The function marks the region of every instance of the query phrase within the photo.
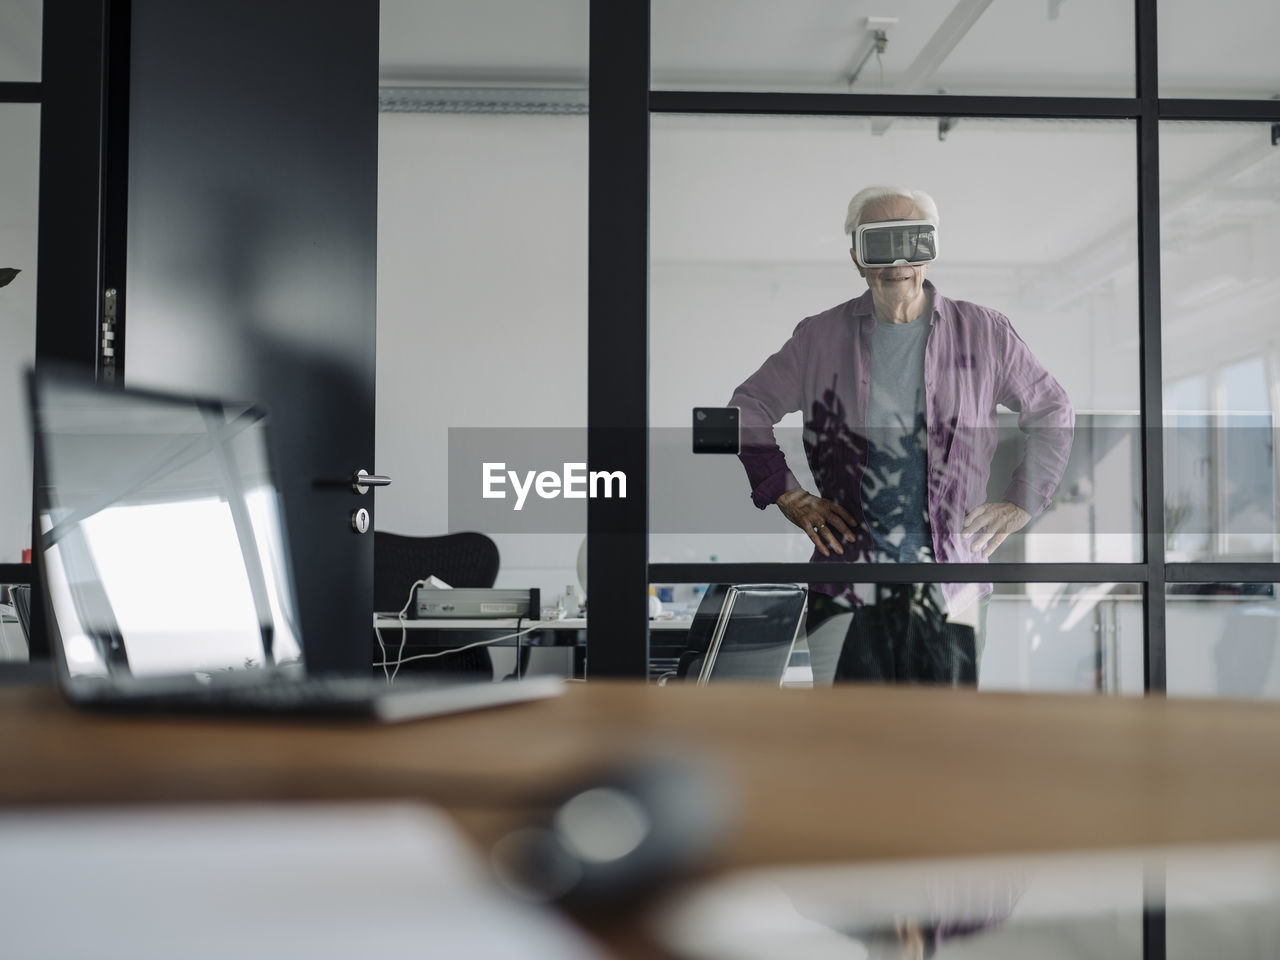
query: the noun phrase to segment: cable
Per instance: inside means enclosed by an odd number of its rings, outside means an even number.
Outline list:
[[[406,657],[396,663],[406,663],[416,660],[434,658],[460,652],[477,647],[513,639],[542,628],[540,624],[537,623],[518,632],[494,638],[477,641],[458,647]],[[373,666],[384,666],[388,664],[381,662],[375,662]]]
[[[415,600],[418,588],[426,585],[427,581],[419,578],[410,588],[408,598],[397,615],[401,630],[401,637],[394,669],[388,679],[388,683],[394,683],[403,662],[403,657],[407,639],[407,626],[405,622],[405,615]],[[384,659],[383,668],[385,674],[386,666],[386,655],[384,650],[383,655]]]
[[[375,625],[375,634],[380,650],[382,657],[381,663],[383,668],[384,677],[389,685],[390,683],[390,677],[387,670],[387,656],[386,647],[382,637],[380,628]],[[374,665],[377,666],[376,662]]]

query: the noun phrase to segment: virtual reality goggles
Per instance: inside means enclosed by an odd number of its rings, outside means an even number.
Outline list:
[[[856,228],[853,237],[853,249],[857,263],[864,268],[876,268],[901,264],[917,264],[930,262],[937,257],[938,243],[936,226],[928,221],[917,220],[913,221],[889,221],[865,223]]]

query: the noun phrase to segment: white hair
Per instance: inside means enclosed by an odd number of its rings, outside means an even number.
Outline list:
[[[896,199],[906,199],[913,203],[921,212],[922,218],[933,224],[935,228],[939,226],[937,206],[932,197],[926,192],[894,186],[876,185],[865,188],[854,195],[849,203],[845,223],[844,234],[849,235],[853,234],[861,223],[865,209],[881,201]]]

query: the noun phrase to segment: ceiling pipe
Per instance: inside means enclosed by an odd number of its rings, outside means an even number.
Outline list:
[[[961,41],[990,5],[993,0],[959,0],[953,9],[898,80],[889,92],[899,94],[913,93],[930,80],[939,67]],[[871,128],[874,135],[881,135],[891,127],[894,118],[882,117],[873,119]]]

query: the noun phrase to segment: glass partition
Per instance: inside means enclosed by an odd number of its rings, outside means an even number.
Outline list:
[[[0,661],[27,661],[30,657],[27,632],[29,628],[30,602],[29,585],[0,584]]]
[[[1275,38],[1280,34],[1280,7],[1270,0],[1231,0],[1210,4],[1187,0],[1160,0],[1158,14],[1159,94],[1166,98],[1269,99],[1280,95],[1280,71],[1274,49]]]
[[[1280,699],[1280,659],[1276,655],[1280,640],[1280,603],[1274,583],[1169,584],[1166,608],[1167,689],[1170,696],[1222,697],[1271,700]]]
[[[1050,0],[1032,4],[1021,0],[982,0],[943,4],[925,0],[900,0],[889,4],[860,0],[837,4],[819,0],[792,0],[784,4],[756,0],[652,0],[652,81],[655,89],[865,93],[1081,96],[1132,96],[1134,88],[1134,7],[1105,0]]]
[[[577,565],[586,530],[585,501],[559,502],[548,519],[537,495],[518,513],[507,500],[502,527],[476,519],[466,506],[482,496],[480,461],[505,464],[504,470],[562,471],[564,462],[585,459],[586,391],[588,1],[537,0],[382,0],[381,9],[376,441],[379,469],[396,480],[378,495],[376,529],[417,537],[480,529],[497,543],[501,559],[497,587],[538,587],[552,605],[570,589],[575,606],[582,590]],[[553,457],[541,440],[552,433],[560,439]],[[475,469],[460,470],[463,454],[475,454]],[[566,445],[583,456],[560,454]]]
[[[1131,121],[961,120],[944,131],[935,119],[655,116],[652,123],[650,300],[650,562],[806,561],[817,555],[808,533],[772,503],[796,486],[838,503],[874,535],[868,503],[906,490],[893,450],[875,459],[885,422],[872,422],[874,390],[892,390],[900,370],[922,379],[925,436],[915,431],[918,509],[929,511],[922,560],[973,561],[983,544],[966,536],[965,520],[983,504],[1011,500],[1031,515],[991,557],[1006,561],[1109,562],[1141,560],[1135,131]],[[876,295],[850,259],[851,237],[842,230],[853,193],[874,184],[899,184],[931,193],[939,211],[938,258],[926,266],[935,287],[933,328],[923,337],[924,371],[891,357],[893,325],[875,320]],[[742,444],[768,447],[767,421],[776,419],[773,451],[754,464],[730,455],[693,454],[690,434],[693,407],[743,406]],[[845,559],[885,559],[889,546],[857,542]]]
[[[1161,126],[1162,327],[1165,416],[1165,520],[1171,561],[1272,561],[1278,559],[1276,417],[1280,396],[1280,352],[1275,335],[1274,312],[1280,304],[1280,285],[1272,269],[1280,246],[1275,197],[1280,196],[1280,161],[1270,124],[1165,122]]]
[[[26,417],[25,370],[33,364],[35,352],[37,226],[39,182],[40,105],[5,103],[0,105],[0,207],[0,409],[6,413],[0,420],[0,563],[17,563],[27,559],[31,543],[32,469]]]
[[[0,82],[39,82],[41,77],[43,0],[7,0],[0,7]]]
[[[1021,583],[988,585],[849,585],[851,605],[821,592],[827,585],[809,585],[805,619],[786,671],[773,681],[782,685],[800,687],[862,682],[976,685],[979,689],[1124,694],[1143,694],[1143,627],[1141,590],[1138,584]],[[706,648],[724,605],[725,584],[654,584],[651,588],[650,650],[652,675],[677,678],[685,650]],[[947,601],[958,594],[972,598],[962,609],[954,609]],[[778,641],[790,640],[787,629],[780,628]],[[702,660],[686,657],[686,668]]]

